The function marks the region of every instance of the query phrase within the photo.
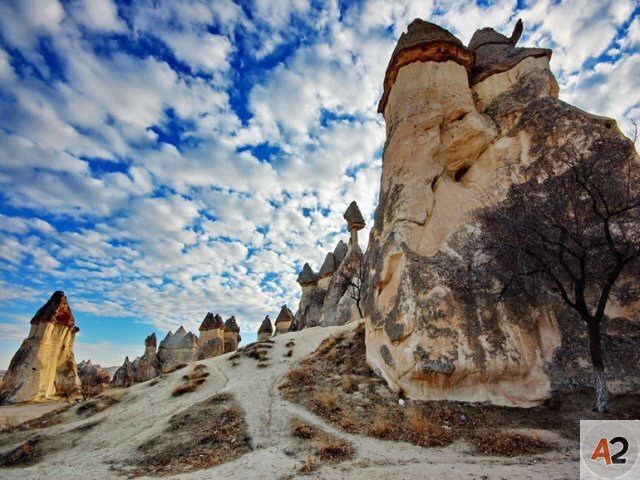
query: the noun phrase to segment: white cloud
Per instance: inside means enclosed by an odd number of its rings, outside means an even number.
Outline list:
[[[110,0],[76,0],[71,3],[69,7],[75,19],[88,28],[95,31],[122,32],[126,31],[126,25],[118,16],[117,6]]]

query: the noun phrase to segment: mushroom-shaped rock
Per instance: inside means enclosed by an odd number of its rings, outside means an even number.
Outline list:
[[[258,330],[257,340],[260,341],[258,342],[268,340],[272,336],[273,330],[272,324],[270,319],[268,315],[267,315],[261,324]]]
[[[224,322],[224,352],[226,353],[237,350],[241,338],[239,334],[240,330],[239,326],[238,326],[235,318],[236,317],[232,316]]]
[[[201,332],[216,329],[224,329],[224,323],[222,319],[219,314],[213,315],[210,311],[205,317],[199,328],[200,333]]]
[[[277,317],[275,323],[275,333],[276,335],[288,332],[294,319],[294,316],[291,310],[285,305],[283,305],[280,312]]]
[[[297,279],[297,283],[298,283],[303,287],[317,283],[318,279],[317,275],[313,271],[309,264],[305,263],[302,271],[299,275]]]
[[[152,334],[145,338],[145,348],[152,347],[155,349],[157,345],[157,341],[155,333],[152,333]]]
[[[448,31],[437,25],[420,19],[415,19],[408,27],[407,32],[402,34],[393,52],[385,74],[383,95],[378,106],[378,112],[384,114],[384,112],[391,89],[397,77],[399,69],[411,63],[429,61],[440,62],[453,61],[463,66],[470,74],[474,59],[473,52],[465,47],[462,42]]]
[[[509,70],[528,57],[545,57],[550,58],[552,53],[551,49],[533,48],[519,48],[515,46],[520,38],[524,25],[520,19],[515,27],[511,37],[507,37],[488,27],[476,31],[469,44],[469,48],[475,52],[475,60],[470,77],[470,86],[475,84],[494,74]]]
[[[337,267],[336,265],[337,263],[333,253],[332,252],[328,252],[318,274],[318,278],[323,278],[331,275],[335,272]]]
[[[345,212],[343,216],[348,224],[348,229],[350,232],[355,229],[359,230],[365,227],[365,221],[356,202],[352,201]]]
[[[75,336],[79,329],[75,325],[75,321],[63,291],[56,291],[38,311],[30,321],[30,332],[13,357],[0,385],[0,403],[13,403],[29,401],[42,401],[60,395],[67,395],[80,391],[80,381],[73,352]]]
[[[344,241],[340,240],[336,246],[333,253],[335,260],[336,265],[338,268],[346,256],[348,251],[348,247],[346,243]]]

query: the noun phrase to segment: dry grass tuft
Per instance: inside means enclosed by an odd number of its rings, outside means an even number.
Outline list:
[[[39,436],[29,440],[21,445],[10,451],[0,455],[0,466],[4,467],[25,466],[32,465],[38,462],[43,455],[42,444],[44,437]]]
[[[94,415],[103,411],[122,400],[122,399],[127,393],[125,389],[114,389],[106,391],[97,397],[83,403],[77,408],[76,413],[79,415],[84,415],[87,417]]]
[[[338,409],[338,405],[339,399],[338,393],[334,390],[329,389],[325,389],[314,393],[313,400],[316,405],[323,410],[330,412]]]
[[[476,437],[475,442],[476,448],[479,453],[490,455],[506,456],[509,457],[539,453],[546,451],[551,447],[547,443],[537,437],[535,433],[529,435],[496,431],[489,431]]]
[[[206,377],[210,374],[204,370],[206,370],[206,366],[199,364],[194,367],[192,371],[188,374],[183,376],[184,383],[177,386],[173,391],[171,395],[175,397],[180,396],[186,393],[190,393],[196,390],[202,384],[206,381]]]
[[[353,458],[355,453],[355,449],[352,443],[348,441],[325,435],[322,435],[315,438],[315,449],[318,456],[321,460],[331,462],[341,462]]]
[[[295,346],[295,342],[292,340],[289,341],[284,345],[288,348],[293,348]]]
[[[172,373],[183,368],[187,367],[187,364],[185,363],[181,363],[183,364],[179,364],[163,373],[166,374]]]
[[[309,474],[316,470],[317,466],[317,460],[314,456],[310,455],[307,455],[303,464],[299,467],[298,471],[303,474]]]
[[[291,435],[298,438],[306,439],[310,439],[318,434],[318,430],[314,427],[309,424],[298,418],[294,418],[291,422]]]

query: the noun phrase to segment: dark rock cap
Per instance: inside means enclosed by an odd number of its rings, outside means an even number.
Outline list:
[[[333,252],[328,252],[318,274],[318,277],[321,278],[328,276],[334,273],[336,269],[336,261]]]
[[[271,321],[268,315],[267,315],[261,324],[258,330],[258,334],[263,333],[273,333],[273,329]]]
[[[343,218],[347,221],[348,225],[348,230],[351,231],[354,229],[358,229],[359,230],[365,227],[365,221],[356,202],[352,201],[345,212]]]
[[[475,60],[470,77],[470,85],[476,84],[494,74],[506,71],[514,67],[524,59],[530,57],[551,57],[552,53],[551,49],[533,48],[519,48],[515,46],[522,33],[523,24],[520,19],[514,29],[512,35],[508,38],[491,28],[484,28],[475,32],[469,44],[469,48],[475,51]]]
[[[340,240],[336,246],[333,253],[337,267],[339,267],[342,262],[346,256],[348,251],[348,247],[346,243],[344,241]]]
[[[75,319],[69,306],[65,295],[63,291],[55,291],[48,301],[36,312],[35,316],[31,319],[30,324],[49,323],[54,323],[66,325],[70,327],[75,327]]]
[[[463,66],[470,74],[474,59],[474,53],[465,47],[462,42],[448,31],[437,25],[420,19],[415,19],[408,27],[407,32],[402,34],[393,52],[385,74],[383,95],[378,106],[378,113],[384,113],[389,94],[401,67],[417,61],[428,61],[443,62],[451,60]]]
[[[230,332],[239,333],[240,329],[236,322],[236,320],[234,316],[232,316],[224,322],[224,331],[226,332]]]
[[[297,281],[301,286],[305,286],[310,285],[316,283],[318,279],[316,275],[313,271],[308,263],[304,264],[302,272],[298,275]]]
[[[204,331],[216,329],[224,329],[224,323],[222,319],[219,314],[213,315],[210,311],[205,317],[199,328],[199,331]]]
[[[289,322],[293,322],[294,317],[292,311],[285,305],[283,305],[280,312],[277,317],[275,323],[276,325],[280,323]]]
[[[145,347],[151,347],[149,346],[156,347],[157,343],[157,341],[155,333],[150,334],[145,340]]]

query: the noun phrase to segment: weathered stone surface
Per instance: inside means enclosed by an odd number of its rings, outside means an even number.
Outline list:
[[[317,283],[318,279],[317,275],[313,271],[309,264],[305,263],[302,270],[297,279],[297,283],[298,283],[303,287]]]
[[[232,316],[224,322],[224,353],[231,352],[237,350],[239,342],[241,341],[240,330],[239,326],[238,326],[235,318],[236,317]]]
[[[285,305],[283,305],[276,319],[275,324],[275,335],[285,333],[289,331],[291,326],[294,319],[294,316],[291,310]]]
[[[261,324],[258,330],[257,335],[257,341],[260,342],[270,339],[273,333],[273,327],[270,319],[268,315],[267,315]]]
[[[195,357],[198,344],[198,338],[192,333],[187,331],[181,326],[175,333],[169,332],[163,341],[161,342],[157,352],[158,362],[163,372],[171,370],[178,365],[191,362]]]
[[[75,325],[75,320],[63,291],[56,291],[31,320],[31,328],[28,336],[23,342],[11,361],[0,388],[0,403],[13,403],[31,401],[41,401],[59,396],[59,395],[80,390],[80,381],[73,352],[73,346],[76,333],[80,330]]]
[[[198,350],[196,357],[200,360],[217,356],[224,353],[224,323],[220,315],[209,312],[206,316],[199,328],[200,334],[198,341]]]
[[[348,252],[349,248],[345,242],[341,240],[340,240],[336,246],[333,253],[335,261],[336,266],[339,266],[341,264],[345,257]]]
[[[402,390],[409,398],[485,401],[506,405],[533,406],[547,398],[551,389],[563,382],[561,359],[579,364],[573,349],[565,345],[572,337],[557,315],[557,303],[533,307],[496,302],[476,292],[468,270],[473,252],[471,210],[498,202],[511,185],[563,167],[552,163],[550,151],[561,145],[585,152],[597,136],[595,132],[620,137],[614,121],[582,112],[557,100],[557,84],[548,66],[549,50],[515,49],[518,31],[509,39],[493,31],[484,30],[472,40],[479,68],[469,88],[469,69],[457,62],[425,57],[400,65],[388,91],[386,79],[383,109],[387,130],[379,202],[365,260],[366,272],[364,291],[367,361],[396,390]],[[591,376],[588,359],[582,366]]]
[[[111,382],[111,376],[108,371],[104,369],[99,365],[93,365],[90,359],[79,364],[78,365],[78,375],[81,381],[83,390],[87,388],[91,389],[91,388],[95,389],[106,386]]]
[[[128,356],[126,356],[123,365],[115,372],[111,381],[111,386],[117,388],[127,388],[135,383],[135,374]]]
[[[365,221],[359,208],[356,202],[352,201],[345,212],[343,216],[348,224],[348,230],[350,231],[354,229],[361,229],[365,227]]]
[[[378,113],[384,113],[390,92],[396,80],[399,70],[406,65],[416,62],[454,62],[460,65],[470,73],[474,58],[473,52],[466,48],[461,41],[446,30],[435,24],[416,18],[408,27],[407,32],[402,34],[391,57],[385,74],[383,94],[378,106]]]
[[[357,297],[357,292],[352,289],[357,286],[359,280],[353,277],[359,274],[359,267],[363,256],[360,247],[355,243],[348,251],[345,257],[331,278],[331,282],[328,287],[322,307],[322,312],[318,324],[322,326],[342,325],[352,320],[360,318],[355,305],[355,299],[352,297]]]
[[[318,274],[318,279],[323,278],[331,275],[336,271],[336,267],[337,263],[334,255],[332,252],[328,252]]]

